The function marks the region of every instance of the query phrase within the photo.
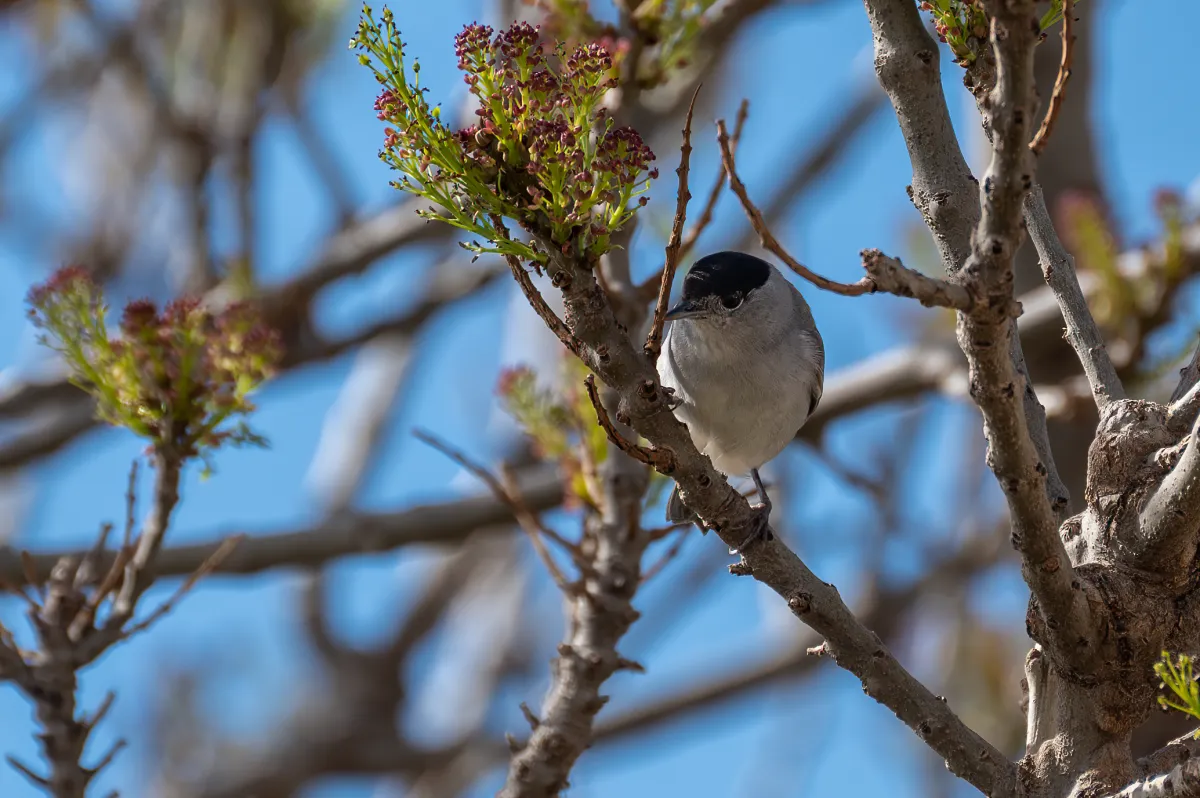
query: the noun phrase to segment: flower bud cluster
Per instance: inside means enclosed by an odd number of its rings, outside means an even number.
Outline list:
[[[148,298],[127,303],[119,323],[119,335],[111,336],[106,323],[107,309],[101,292],[84,268],[67,266],[28,293],[29,318],[42,332],[42,341],[63,354],[74,382],[95,397],[100,418],[114,425],[123,426],[151,440],[152,446],[169,448],[176,457],[200,456],[226,443],[263,443],[241,420],[229,427],[226,423],[255,409],[248,396],[272,374],[281,352],[278,334],[264,324],[253,306],[239,302],[214,313],[194,298],[177,299],[161,309]]]
[[[513,218],[527,228],[538,230],[564,249],[597,256],[609,250],[611,234],[623,226],[646,200],[641,196],[658,173],[648,168],[655,155],[632,127],[616,127],[603,105],[606,93],[617,85],[616,69],[609,51],[599,43],[551,46],[538,26],[518,22],[499,32],[478,23],[467,24],[455,39],[455,53],[464,81],[477,102],[476,124],[454,132],[442,125],[437,108],[430,108],[417,81],[419,66],[413,63],[411,83],[404,67],[404,49],[391,12],[385,9],[378,24],[365,6],[354,45],[383,87],[374,107],[379,118],[387,124],[382,159],[404,176],[396,186],[428,199],[440,207],[424,214],[476,233],[497,245],[499,237],[488,221],[492,215]]]
[[[958,64],[964,68],[975,62],[984,49],[988,47],[989,22],[981,0],[922,0],[920,8],[930,13],[939,40],[948,45]]]

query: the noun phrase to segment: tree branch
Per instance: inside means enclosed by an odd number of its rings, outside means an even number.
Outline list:
[[[218,574],[253,574],[274,568],[315,567],[338,557],[380,552],[415,544],[446,545],[461,543],[474,530],[507,526],[516,520],[509,506],[487,494],[441,503],[416,505],[397,512],[368,513],[346,510],[310,528],[249,536],[215,569]],[[156,571],[161,576],[187,576],[217,552],[223,539],[243,532],[214,535],[214,542],[164,548],[156,561]],[[537,468],[521,480],[520,501],[534,513],[560,505],[563,495],[562,480],[552,468]],[[11,547],[0,547],[0,581],[18,585],[26,581],[19,556]],[[34,553],[29,557],[36,579],[43,582],[56,562],[64,557],[83,556],[83,551]],[[101,570],[108,570],[117,555],[112,549],[104,551],[97,560]]]
[[[717,176],[701,214],[690,227],[684,237],[678,253],[679,260],[686,257],[694,247],[700,236],[711,222],[715,207],[721,196],[725,185],[726,173],[723,166],[718,166]],[[657,300],[666,267],[665,266],[636,288],[637,294],[645,301]],[[742,132],[748,113],[749,102],[744,98],[740,104],[730,144],[731,150],[736,153]],[[693,108],[689,107],[689,118]]]
[[[964,725],[952,711],[901,666],[873,633],[860,624],[841,600],[835,588],[817,578],[791,550],[776,537],[747,548],[736,571],[750,574],[783,597],[794,613],[823,636],[835,661],[862,679],[865,691],[889,707],[947,762],[950,769],[989,795],[1007,795],[1015,788],[1016,768],[996,749]],[[569,328],[581,345],[584,362],[603,382],[619,394],[618,418],[628,419],[629,425],[653,445],[674,452],[674,470],[670,473],[694,512],[731,548],[742,543],[755,528],[755,517],[746,501],[696,448],[686,427],[670,412],[668,399],[651,365],[623,333],[588,263],[578,262],[549,247],[546,267],[553,284],[562,291]],[[521,794],[512,787],[513,769],[505,797]],[[512,765],[519,771],[521,756]],[[581,686],[590,692],[591,681]]]
[[[793,258],[776,239],[764,221],[760,212],[749,197],[745,186],[736,172],[736,166],[724,120],[717,121],[719,144],[725,169],[731,188],[738,197],[764,248],[774,254],[800,276],[822,289],[844,296],[858,296],[879,291],[916,298],[923,304],[968,309],[974,305],[974,299],[966,288],[931,278],[904,267],[898,260],[886,256],[877,250],[863,250],[862,257],[867,276],[852,284],[838,283],[813,272]]]
[[[686,115],[681,148],[680,163],[676,171],[678,176],[676,210],[669,239],[665,251],[665,263],[659,284],[659,288],[651,325],[643,350],[652,362],[656,362],[661,350],[665,317],[668,310],[673,281],[681,253],[683,229],[686,221],[688,201],[692,198],[688,188],[690,156],[692,149],[690,141],[694,108],[701,86],[697,85]]]
[[[983,100],[992,133],[993,153],[980,190],[981,219],[973,236],[971,257],[957,279],[974,286],[984,301],[975,311],[959,315],[959,342],[969,362],[971,394],[983,413],[989,447],[988,462],[1006,495],[1012,522],[1014,547],[1021,553],[1023,575],[1048,623],[1043,625],[1056,651],[1079,666],[1090,660],[1096,635],[1091,609],[1077,580],[1058,531],[1057,515],[1046,490],[1048,469],[1033,445],[1024,403],[1025,381],[1014,366],[1015,306],[1013,299],[1013,260],[1021,240],[1023,198],[1033,183],[1033,155],[1027,146],[1035,99],[1033,58],[1038,36],[1032,1],[995,5],[991,37],[998,65],[998,82],[990,95]]]
[[[1200,759],[1190,759],[1171,768],[1171,771],[1162,775],[1147,778],[1131,784],[1117,793],[1112,794],[1106,798],[1200,798]]]
[[[1140,515],[1140,538],[1136,553],[1138,565],[1152,564],[1156,572],[1160,570],[1170,574],[1186,572],[1195,556],[1200,530],[1200,417],[1191,426],[1191,436],[1178,461],[1150,497]]]
[[[1059,238],[1048,213],[1040,184],[1035,182],[1024,200],[1024,216],[1031,240],[1036,248],[1044,277],[1056,297],[1066,323],[1066,336],[1082,365],[1098,409],[1102,409],[1111,402],[1125,398],[1125,391],[1108,354],[1103,337],[1091,314],[1075,271],[1074,259],[1065,248]]]
[[[965,162],[953,128],[942,87],[939,48],[927,32],[916,5],[905,0],[863,0],[873,32],[876,74],[895,110],[914,173],[908,194],[931,232],[945,270],[952,276],[958,272],[970,258],[973,233],[981,215],[977,183]],[[1029,433],[1046,472],[1046,486],[1053,507],[1065,509],[1069,504],[1069,495],[1056,468],[1050,446],[1044,409],[1028,384],[1023,398]],[[1020,341],[1015,339],[1010,344],[1014,368],[1028,380]]]
[[[1167,771],[1194,758],[1200,761],[1200,740],[1196,736],[1196,731],[1191,731],[1174,739],[1158,750],[1138,760],[1137,764],[1140,771],[1150,776]]]
[[[1071,75],[1071,68],[1075,38],[1073,31],[1073,0],[1062,0],[1062,44],[1061,61],[1046,114],[1029,147],[1036,155],[1040,155],[1047,143],[1065,97],[1066,85]]]

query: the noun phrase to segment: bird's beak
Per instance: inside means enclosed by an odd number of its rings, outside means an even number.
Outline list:
[[[694,302],[687,300],[682,300],[668,311],[665,316],[666,321],[672,321],[704,315],[707,313],[706,309]]]

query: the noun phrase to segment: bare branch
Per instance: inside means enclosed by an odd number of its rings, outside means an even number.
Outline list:
[[[1102,409],[1110,402],[1125,398],[1125,391],[1108,354],[1103,337],[1091,314],[1075,273],[1074,259],[1060,241],[1047,211],[1041,186],[1035,182],[1024,200],[1024,216],[1031,239],[1037,251],[1045,280],[1055,295],[1067,326],[1066,336],[1082,365],[1098,409]]]
[[[154,459],[155,477],[153,502],[151,511],[139,534],[133,556],[126,567],[120,591],[116,597],[111,614],[105,624],[105,631],[110,633],[121,629],[132,616],[139,599],[155,578],[155,561],[160,550],[174,509],[179,499],[178,489],[182,462],[174,452],[156,451]],[[222,542],[217,551],[224,548],[226,544]]]
[[[1139,561],[1161,565],[1166,573],[1186,572],[1195,555],[1200,529],[1200,417],[1191,427],[1191,436],[1178,461],[1150,497],[1140,515],[1140,537],[1138,548]]]
[[[245,537],[244,534],[230,538],[222,542],[209,558],[182,583],[171,597],[164,602],[144,620],[127,629],[125,633],[126,637],[131,636],[148,628],[175,608],[198,583],[201,579],[214,571]]]
[[[942,88],[939,47],[927,32],[916,5],[906,0],[863,0],[874,37],[875,69],[880,83],[893,105],[913,168],[913,177],[909,195],[933,236],[944,266],[950,274],[961,268],[969,258],[971,236],[980,217],[978,190],[958,144]]]
[[[818,115],[821,119],[830,119],[830,123],[813,133],[815,140],[795,162],[790,175],[782,184],[762,200],[762,216],[769,227],[780,223],[788,209],[820,185],[821,179],[832,173],[835,167],[844,162],[855,140],[886,105],[887,97],[873,76],[856,77],[849,98],[840,96]],[[735,249],[747,249],[757,244],[757,233],[750,227],[738,237]]]
[[[1066,85],[1070,78],[1075,38],[1073,31],[1073,0],[1062,0],[1062,44],[1061,61],[1046,114],[1029,147],[1036,155],[1040,155],[1047,143],[1065,97]]]
[[[981,219],[974,235],[970,259],[958,278],[973,285],[985,301],[973,312],[960,315],[959,342],[969,362],[971,394],[983,413],[989,448],[989,464],[1006,495],[1013,527],[1013,543],[1022,556],[1022,573],[1039,604],[1042,615],[1055,621],[1044,626],[1056,650],[1074,664],[1090,658],[1096,633],[1089,604],[1074,577],[1074,572],[1058,532],[1057,515],[1047,491],[1048,467],[1035,449],[1023,400],[1028,384],[1014,365],[1016,308],[1012,305],[1013,260],[1021,240],[1023,199],[1033,183],[1033,156],[1026,144],[1034,103],[1033,56],[1037,41],[1032,2],[1019,2],[995,9],[991,36],[999,68],[997,84],[985,103],[994,151],[980,190]]]
[[[1200,759],[1190,759],[1177,765],[1165,774],[1147,778],[1131,784],[1117,793],[1110,794],[1107,798],[1200,798]]]
[[[716,179],[701,214],[688,230],[679,249],[678,260],[686,257],[691,251],[704,231],[711,222],[716,207],[725,186],[726,173],[722,165],[718,170]],[[637,288],[637,294],[647,300],[657,299],[664,276],[665,265]],[[744,98],[740,105],[730,143],[731,150],[736,153],[744,125],[748,115],[749,102]],[[693,109],[689,106],[689,115]]]
[[[579,344],[571,333],[545,301],[525,270],[519,259],[508,254],[505,259],[515,280],[533,309],[569,351],[578,355],[579,351]],[[499,236],[504,239],[509,239],[509,233],[501,218],[492,214],[491,220]]]
[[[644,447],[630,441],[616,428],[601,401],[596,387],[594,375],[589,374],[585,380],[585,387],[592,405],[597,415],[597,423],[603,428],[609,441],[626,454],[637,461],[667,473],[673,469],[673,461],[670,452],[654,446]]]
[[[781,245],[766,225],[760,212],[749,197],[746,188],[737,174],[734,159],[724,121],[719,120],[718,125],[718,139],[726,172],[732,189],[739,198],[752,226],[759,235],[763,247],[774,254],[795,272],[818,287],[845,296],[858,296],[879,291],[918,298],[923,304],[969,309],[974,305],[974,299],[966,288],[931,278],[904,267],[898,260],[885,256],[877,250],[863,250],[862,257],[867,276],[852,284],[838,283],[816,274],[794,259]]]
[[[721,195],[725,184],[726,174],[722,165],[717,171],[717,176],[701,214],[687,231],[680,248],[679,257],[686,257],[692,250],[701,235],[710,223],[717,203]],[[739,106],[730,143],[731,152],[736,154],[745,123],[748,117],[749,99],[743,99]]]
[[[414,436],[443,453],[485,483],[495,497],[507,505],[522,528],[528,536],[538,555],[560,589],[564,591],[570,591],[569,582],[545,547],[542,537],[550,538],[577,557],[578,549],[545,525],[522,503],[519,492],[511,490],[511,485],[504,484],[482,466],[473,462],[464,454],[425,431],[415,429]]]
[[[687,206],[691,196],[688,186],[689,165],[692,148],[690,139],[695,102],[702,87],[698,84],[694,93],[686,115],[681,148],[680,164],[676,171],[678,178],[676,210],[665,253],[665,262],[650,330],[643,348],[646,355],[652,362],[657,361],[661,348],[666,314],[669,308],[670,295],[681,252],[683,228],[686,221]]]
[[[312,527],[247,537],[217,568],[217,574],[252,574],[275,568],[312,567],[338,557],[384,551],[415,544],[448,545],[460,543],[475,530],[504,527],[515,520],[509,506],[489,495],[459,499],[451,502],[416,505],[397,512],[368,513],[346,510]],[[213,542],[167,548],[159,555],[156,570],[160,576],[188,576],[215,554],[224,539],[240,533],[230,532],[213,535]],[[558,505],[563,497],[562,479],[551,468],[533,470],[522,482],[521,501],[535,513]],[[25,581],[18,555],[9,547],[0,548],[0,580],[16,584]],[[40,583],[56,562],[66,556],[82,556],[84,552],[54,552],[31,555]],[[109,549],[100,560],[103,568],[110,568],[117,554]]]

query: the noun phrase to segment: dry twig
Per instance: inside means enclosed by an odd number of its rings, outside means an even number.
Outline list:
[[[683,228],[686,220],[687,206],[691,196],[688,187],[688,179],[691,150],[691,128],[695,102],[701,88],[699,84],[694,93],[686,115],[681,148],[680,164],[676,171],[678,176],[676,212],[665,253],[665,263],[659,284],[659,290],[651,327],[643,348],[647,356],[652,362],[657,361],[661,349],[665,317],[668,310],[672,285],[680,257]]]
[[[545,546],[543,536],[553,541],[569,553],[577,561],[580,549],[543,523],[524,503],[515,487],[511,473],[506,470],[504,474],[504,482],[492,475],[487,469],[471,460],[463,453],[424,430],[413,430],[414,436],[442,453],[480,479],[491,491],[495,497],[511,509],[514,517],[529,537],[532,545],[559,588],[566,592],[571,591],[571,583],[563,573]]]
[[[678,259],[682,260],[691,252],[703,232],[711,222],[717,204],[725,186],[726,174],[722,165],[718,169],[716,179],[701,214],[689,228],[679,249]],[[665,265],[636,289],[639,296],[648,301],[657,297],[665,269]],[[730,141],[730,149],[736,154],[744,125],[747,118],[749,101],[744,98],[740,105]]]
[[[1029,147],[1036,155],[1040,155],[1047,144],[1065,97],[1066,85],[1070,78],[1075,37],[1073,33],[1073,0],[1063,0],[1062,45],[1061,61],[1046,114]]]
[[[674,460],[669,451],[652,446],[644,447],[628,440],[617,430],[601,401],[595,383],[594,375],[589,374],[585,380],[586,390],[597,415],[598,424],[603,428],[609,440],[621,450],[634,459],[663,473],[670,473],[674,466]]]
[[[581,350],[579,344],[563,322],[548,305],[524,269],[519,259],[512,255],[504,255],[505,259],[518,285],[534,310],[567,349],[578,356]],[[510,240],[509,233],[500,216],[492,214],[490,218],[497,233],[502,239]]]
[[[777,240],[766,224],[759,209],[755,206],[737,172],[729,137],[724,120],[718,120],[718,144],[731,188],[738,197],[754,229],[759,235],[763,247],[780,259],[795,272],[819,288],[850,297],[879,292],[917,298],[923,305],[948,307],[966,310],[974,306],[975,302],[973,295],[967,288],[925,276],[902,265],[899,260],[888,257],[877,250],[864,250],[862,254],[866,276],[851,284],[832,281],[812,271],[792,257]]]

